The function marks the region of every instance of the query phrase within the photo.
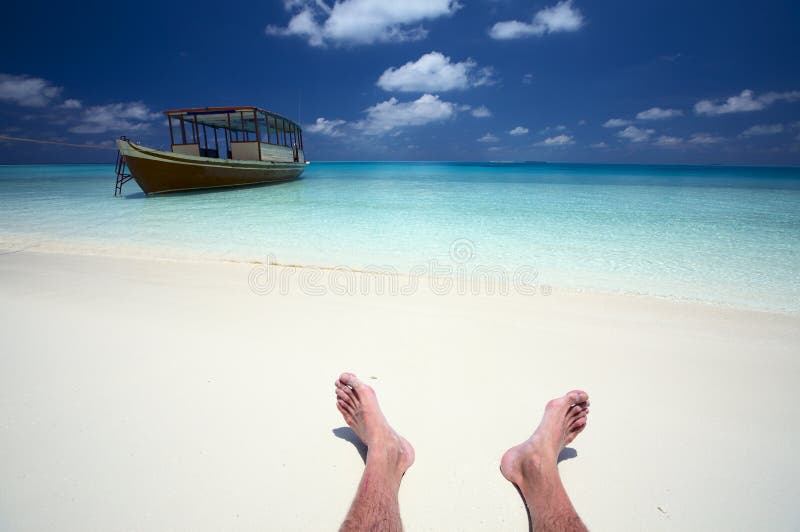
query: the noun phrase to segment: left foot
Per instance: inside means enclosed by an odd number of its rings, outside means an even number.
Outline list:
[[[391,427],[380,409],[375,392],[371,387],[361,381],[353,373],[343,373],[335,383],[337,399],[337,408],[342,414],[346,422],[368,448],[367,460],[387,460],[387,465],[391,467],[401,476],[414,463],[414,450],[410,443]]]

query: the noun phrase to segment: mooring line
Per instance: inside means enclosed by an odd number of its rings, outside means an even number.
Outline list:
[[[113,147],[88,144],[80,144],[34,139],[19,137],[14,137],[6,135],[0,135],[0,140],[16,141],[43,144],[59,145],[73,147],[108,150],[116,150],[117,148]]]

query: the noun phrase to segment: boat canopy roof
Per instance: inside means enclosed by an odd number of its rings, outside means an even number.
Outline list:
[[[262,129],[264,124],[263,120],[268,117],[271,124],[277,124],[280,120],[293,127],[289,128],[298,131],[302,129],[297,123],[281,115],[253,106],[234,106],[230,107],[214,107],[192,108],[162,111],[167,117],[181,119],[201,125],[205,125],[211,127],[256,133],[257,129],[256,120],[258,118]]]

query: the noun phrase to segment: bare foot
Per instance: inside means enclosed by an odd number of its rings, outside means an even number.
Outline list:
[[[402,437],[389,425],[380,408],[374,390],[351,373],[343,373],[335,383],[337,399],[337,408],[342,414],[346,422],[368,448],[367,460],[387,460],[387,465],[401,475],[413,464],[415,455],[413,447],[406,439]]]
[[[571,443],[586,426],[589,409],[588,394],[580,390],[573,390],[565,395],[547,402],[543,419],[531,437],[522,443],[508,450],[501,459],[501,471],[505,478],[516,485],[521,485],[525,477],[556,469],[558,456],[567,444]]]

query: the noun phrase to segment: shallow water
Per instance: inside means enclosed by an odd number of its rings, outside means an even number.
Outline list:
[[[538,272],[538,282],[571,288],[646,294],[773,311],[800,313],[800,170],[787,168],[450,163],[313,163],[299,181],[279,185],[145,197],[133,182],[126,185],[123,198],[113,198],[113,166],[97,165],[0,166],[0,236],[75,242],[101,250],[129,246],[157,256],[168,249],[245,259],[359,268],[376,264],[407,272],[413,265],[502,268],[510,272],[525,266]]]

